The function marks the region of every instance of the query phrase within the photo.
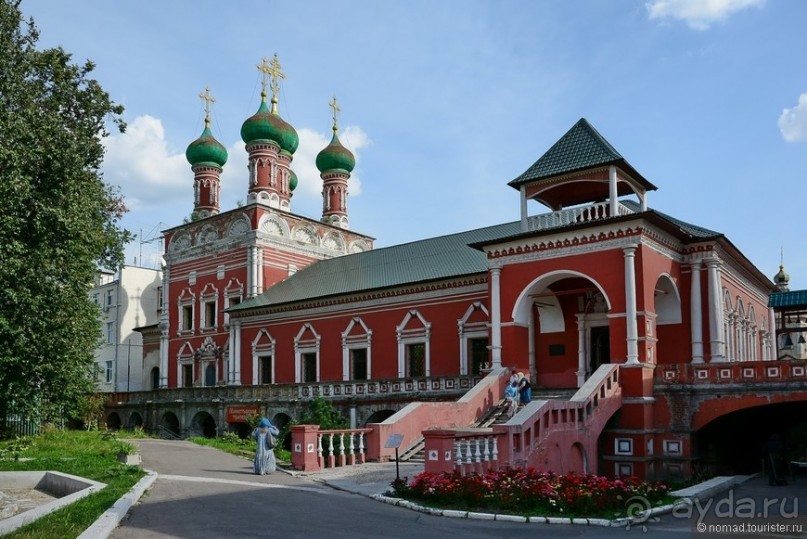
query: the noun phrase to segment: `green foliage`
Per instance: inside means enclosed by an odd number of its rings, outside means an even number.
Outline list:
[[[246,419],[247,425],[250,431],[254,430],[256,428],[262,417],[261,415],[256,412],[252,412],[254,413],[249,414]]]
[[[117,453],[125,455],[133,455],[137,453],[138,449],[134,444],[127,442],[119,442],[117,446]]]
[[[23,22],[18,0],[0,0],[0,200],[3,206],[0,222],[0,344],[0,436],[9,413],[48,422],[81,415],[81,397],[94,389],[94,352],[100,338],[98,311],[88,295],[99,265],[113,270],[123,262],[123,246],[132,236],[118,225],[126,209],[116,190],[104,183],[100,170],[104,153],[103,138],[108,135],[107,126],[123,129],[122,110],[90,75],[95,66],[89,61],[80,66],[71,62],[71,55],[60,48],[37,50],[38,33],[32,21]]]
[[[301,417],[299,424],[319,425],[321,430],[341,429],[345,429],[349,428],[349,421],[341,415],[338,411],[334,410],[331,402],[321,396],[317,396],[309,403],[309,407],[305,414]]]
[[[0,461],[0,471],[55,470],[107,483],[106,488],[36,521],[4,537],[15,538],[52,538],[77,537],[136,483],[145,474],[140,467],[123,465],[116,460],[118,441],[107,439],[95,432],[54,430],[28,439],[28,446],[21,451],[22,456],[33,460]],[[0,442],[1,451],[14,442]]]
[[[101,393],[89,393],[84,395],[79,404],[79,409],[80,417],[85,427],[89,431],[99,429],[99,424],[103,424],[104,406],[108,397]]]

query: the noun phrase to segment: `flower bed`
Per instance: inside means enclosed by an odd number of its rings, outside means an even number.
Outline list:
[[[632,498],[639,500],[649,508],[661,504],[668,499],[669,490],[665,484],[646,482],[634,477],[612,480],[591,474],[575,474],[557,475],[550,472],[539,472],[531,468],[489,472],[464,476],[457,473],[421,473],[408,483],[406,478],[392,483],[393,491],[396,496],[434,506],[452,508],[456,507],[532,515],[552,515],[611,518],[625,515],[627,506]]]

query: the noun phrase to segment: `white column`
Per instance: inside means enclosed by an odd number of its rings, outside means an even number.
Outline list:
[[[500,290],[500,282],[501,268],[491,268],[491,335],[492,367],[496,368],[501,366],[501,323]]]
[[[766,348],[766,357],[762,358],[765,360],[772,360],[777,359],[779,354],[778,349],[778,341],[776,331],[776,320],[773,308],[769,308],[768,318],[769,324],[768,333],[768,340]]]
[[[618,199],[617,188],[617,171],[615,166],[611,165],[609,168],[609,216],[614,217],[618,215],[617,210]]]
[[[232,385],[241,385],[241,330],[240,326],[241,322],[240,320],[231,320],[231,330],[233,333],[233,337],[231,341],[230,348],[233,361],[233,374]]]
[[[690,307],[691,329],[692,363],[700,364],[704,362],[703,356],[702,313],[701,286],[701,265],[698,261],[691,265],[691,296]]]
[[[522,232],[528,231],[528,210],[526,192],[526,186],[522,185],[520,188],[520,200],[521,222],[521,228]]]
[[[531,304],[530,309],[529,323],[528,330],[528,361],[530,377],[529,379],[535,381],[537,376],[536,371],[535,335],[535,325],[536,321],[535,312],[535,306]]]
[[[711,357],[710,362],[723,362],[726,360],[725,355],[725,343],[721,284],[718,270],[721,263],[717,258],[710,258],[705,260],[707,268],[708,280],[709,321],[710,335],[710,347]]]
[[[627,364],[638,364],[638,339],[637,318],[636,295],[635,258],[635,253],[637,246],[623,248],[625,263],[626,324],[627,336]]]
[[[236,338],[235,323],[229,324],[229,342],[227,362],[227,379],[226,381],[228,385],[233,384],[235,377],[234,372],[236,359],[235,350],[235,342]]]
[[[162,308],[159,325],[160,331],[160,348],[159,371],[159,388],[168,388],[168,355],[170,328],[169,307],[169,290],[170,272],[167,265],[163,267],[162,296],[161,300]]]
[[[578,337],[578,360],[577,383],[577,388],[581,387],[585,382],[587,373],[586,370],[586,352],[585,348],[586,340],[586,332],[584,314],[580,314],[576,315],[577,319]]]
[[[255,247],[255,264],[256,286],[256,294],[260,294],[264,291],[263,282],[263,256],[262,249],[258,247]]]

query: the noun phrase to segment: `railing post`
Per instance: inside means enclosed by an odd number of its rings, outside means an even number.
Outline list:
[[[364,440],[365,433],[360,431],[359,436],[359,463],[361,464],[365,463]]]
[[[356,462],[356,456],[354,452],[354,434],[352,431],[349,435],[349,465],[354,465]]]
[[[344,448],[345,450],[344,433],[339,433],[339,466],[345,466],[346,461],[345,457],[345,453]]]
[[[291,428],[292,436],[292,465],[295,470],[314,471],[320,470],[322,466],[319,427],[318,425],[296,425]]]
[[[328,467],[331,468],[335,467],[334,444],[333,445],[334,437],[334,433],[329,433],[329,446],[328,463]]]

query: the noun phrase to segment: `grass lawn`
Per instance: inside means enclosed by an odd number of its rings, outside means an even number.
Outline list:
[[[255,446],[256,442],[250,438],[246,439],[240,439],[236,434],[228,434],[219,438],[190,437],[188,440],[197,444],[212,447],[250,460],[254,458]],[[290,462],[291,456],[291,452],[276,446],[274,452],[279,465]]]
[[[104,432],[68,431],[54,430],[34,437],[0,442],[0,471],[34,471],[53,470],[80,476],[105,483],[107,487],[14,532],[3,537],[12,538],[45,538],[62,539],[68,537],[77,537],[145,475],[140,467],[123,465],[115,459],[122,443]],[[33,460],[14,460],[16,456]]]

